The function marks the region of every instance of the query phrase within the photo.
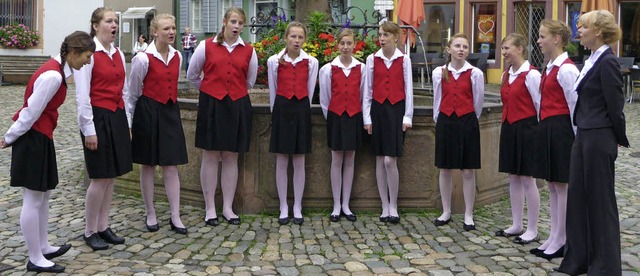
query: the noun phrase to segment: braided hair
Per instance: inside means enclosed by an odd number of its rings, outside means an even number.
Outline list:
[[[224,20],[229,20],[230,16],[234,13],[235,13],[241,16],[243,21],[246,21],[246,17],[245,13],[243,9],[239,7],[232,7],[228,9],[227,10],[224,15]],[[223,24],[221,32],[217,35],[216,43],[221,44],[223,43],[225,39],[224,34],[225,28],[225,24]]]
[[[305,37],[305,41],[306,39],[307,31],[306,27],[303,23],[295,21],[291,21],[287,26],[285,30],[284,40],[285,38],[285,41],[288,35],[289,35],[290,31],[291,28],[296,27],[300,28],[303,30]],[[285,45],[285,50],[283,54],[280,58],[279,62],[280,64],[284,64],[284,54],[285,56],[288,52],[288,50],[286,46]]]
[[[451,54],[447,54],[449,55],[446,55],[446,58],[443,70],[443,79],[448,82],[449,80],[449,73],[448,66],[451,61]],[[464,34],[462,33],[458,33],[453,36],[450,39],[448,43],[448,48],[450,48],[453,41],[457,38],[462,38],[466,40],[467,40],[467,44],[469,41],[468,37]]]
[[[60,67],[61,71],[64,70],[64,66],[67,58],[69,54],[74,53],[79,54],[88,51],[94,52],[96,47],[95,43],[93,39],[90,35],[85,32],[81,31],[75,31],[75,32],[67,36],[62,43],[60,49],[61,62]]]

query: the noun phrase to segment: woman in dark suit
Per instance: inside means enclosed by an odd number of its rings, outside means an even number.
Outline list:
[[[625,133],[625,118],[623,112],[624,98],[622,88],[622,74],[615,56],[609,45],[616,43],[621,38],[621,31],[611,13],[605,10],[598,10],[583,14],[578,21],[579,29],[580,43],[591,50],[593,54],[586,61],[576,84],[578,96],[573,118],[574,123],[577,127],[577,132],[571,153],[566,225],[567,232],[566,254],[558,270],[571,275],[586,273],[590,275],[621,275],[620,229],[614,187],[614,172],[618,146],[628,147],[629,143]]]

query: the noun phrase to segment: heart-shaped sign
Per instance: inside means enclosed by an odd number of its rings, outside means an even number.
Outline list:
[[[494,21],[490,19],[488,19],[486,20],[478,23],[479,30],[483,33],[486,34],[490,33],[494,27]]]

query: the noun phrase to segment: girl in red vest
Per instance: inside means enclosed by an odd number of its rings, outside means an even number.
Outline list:
[[[356,221],[357,217],[350,210],[349,203],[353,180],[354,170],[355,151],[360,145],[362,137],[362,98],[365,82],[364,65],[352,57],[355,44],[355,33],[350,29],[344,29],[338,36],[338,48],[341,54],[331,62],[323,66],[319,72],[320,98],[320,104],[324,115],[327,120],[327,142],[332,151],[331,179],[334,203],[334,207],[329,219],[334,222],[339,221],[342,212],[348,221]],[[342,204],[340,203],[341,197],[342,191]]]
[[[541,97],[539,121],[536,137],[536,170],[534,176],[548,181],[551,219],[551,229],[549,238],[540,246],[531,250],[533,254],[549,259],[563,256],[566,237],[566,213],[569,172],[570,153],[574,138],[575,131],[571,119],[578,95],[574,90],[574,84],[579,74],[578,70],[563,49],[570,40],[571,31],[565,23],[557,20],[542,20],[539,32],[538,44],[545,57],[550,60],[543,72],[540,89]]]
[[[366,58],[366,88],[363,103],[363,115],[364,127],[372,137],[373,152],[376,156],[376,176],[378,188],[382,204],[382,213],[379,219],[383,222],[399,223],[400,219],[398,212],[397,202],[399,187],[399,175],[397,165],[397,158],[402,156],[405,133],[412,125],[413,105],[412,72],[410,58],[397,49],[397,43],[401,33],[399,26],[395,22],[386,21],[379,26],[379,40],[381,49]]]
[[[189,81],[200,90],[196,128],[195,146],[202,149],[202,157],[200,174],[206,212],[204,219],[207,225],[215,226],[219,224],[216,212],[214,199],[218,181],[218,165],[221,160],[221,185],[223,197],[222,217],[229,223],[235,225],[240,224],[240,218],[233,212],[232,207],[238,179],[238,155],[245,152],[249,149],[251,130],[252,108],[248,91],[255,83],[258,66],[256,51],[239,37],[247,17],[241,8],[233,7],[226,11],[222,23],[224,28],[215,38],[202,41],[196,49],[190,62],[187,74]]]
[[[520,244],[527,244],[537,239],[537,224],[539,216],[540,202],[539,192],[533,175],[535,166],[534,155],[534,139],[540,100],[539,92],[540,82],[540,74],[525,58],[525,50],[527,46],[526,38],[519,33],[513,33],[506,36],[502,41],[501,51],[505,61],[509,66],[502,76],[502,86],[500,92],[503,105],[502,122],[500,137],[499,172],[509,173],[511,210],[513,223],[508,229],[496,231],[495,235],[506,237],[516,236],[514,242]],[[528,219],[527,229],[524,233],[522,220],[525,196],[527,203]]]
[[[125,85],[125,63],[124,54],[113,45],[118,29],[118,18],[112,9],[101,7],[94,11],[91,18],[91,33],[96,44],[96,51],[92,58],[92,63],[74,72],[78,114],[78,124],[81,131],[81,138],[84,144],[84,154],[86,167],[91,183],[87,189],[85,205],[85,222],[84,241],[94,250],[104,250],[108,248],[108,243],[115,244],[123,244],[125,239],[116,235],[109,226],[109,214],[114,188],[114,178],[132,171],[130,135],[130,114],[125,111],[125,102],[128,96],[128,89]]]
[[[58,109],[64,102],[67,90],[66,78],[71,76],[71,67],[76,70],[89,63],[96,46],[91,37],[85,32],[77,31],[66,37],[61,46],[59,55],[44,63],[31,77],[25,91],[23,107],[13,117],[14,122],[0,141],[0,148],[12,147],[11,174],[10,186],[17,187],[23,187],[23,203],[20,216],[20,225],[28,249],[29,259],[26,267],[27,271],[62,273],[66,267],[54,263],[48,260],[65,254],[71,247],[68,243],[58,248],[49,244],[47,235],[48,227],[49,201],[52,191],[58,184],[57,166],[53,138],[53,131],[57,125]]]
[[[290,22],[285,31],[286,48],[267,59],[268,73],[268,78],[272,116],[271,136],[269,150],[276,154],[276,181],[280,204],[279,224],[283,225],[289,222],[287,198],[287,170],[290,154],[292,158],[294,172],[293,177],[294,195],[293,222],[299,225],[303,223],[301,200],[303,195],[305,182],[305,154],[311,153],[311,111],[310,107],[318,74],[318,60],[302,50],[302,46],[306,39],[306,28],[301,22]]]
[[[180,234],[186,234],[187,231],[180,218],[180,183],[177,166],[188,163],[186,146],[177,99],[177,87],[182,55],[169,44],[174,43],[176,32],[175,17],[168,14],[160,14],[155,16],[151,23],[151,32],[154,37],[153,41],[144,52],[135,56],[132,61],[129,85],[129,109],[133,115],[132,130],[132,146],[133,162],[140,164],[140,183],[142,196],[146,206],[146,226],[149,231],[156,232],[159,228],[153,202],[155,167],[162,166],[166,194],[169,202],[171,217],[169,221],[171,229]]]
[[[432,77],[434,93],[433,118],[436,123],[435,164],[440,169],[439,182],[443,211],[442,215],[433,222],[437,226],[445,225],[451,221],[452,169],[458,169],[462,170],[465,211],[463,227],[465,231],[475,230],[475,225],[473,221],[473,209],[475,198],[475,169],[480,169],[480,138],[478,121],[482,110],[484,91],[484,77],[482,71],[465,61],[469,51],[469,41],[465,34],[455,34],[449,42],[448,51],[448,59],[444,66],[433,69]]]

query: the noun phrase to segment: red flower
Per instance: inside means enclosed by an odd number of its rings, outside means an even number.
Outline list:
[[[324,55],[326,56],[330,56],[332,53],[333,52],[332,49],[325,49],[323,52]]]
[[[278,35],[274,35],[272,39],[275,41],[279,40],[279,39]]]

